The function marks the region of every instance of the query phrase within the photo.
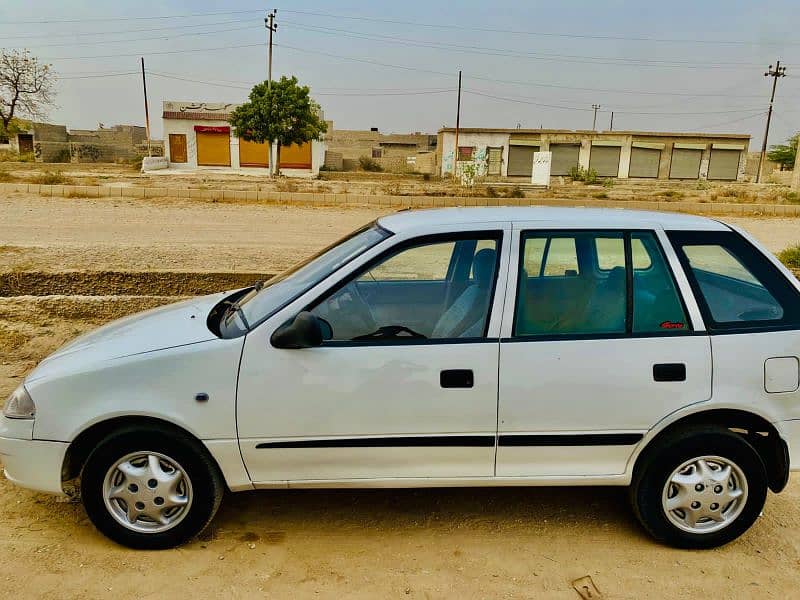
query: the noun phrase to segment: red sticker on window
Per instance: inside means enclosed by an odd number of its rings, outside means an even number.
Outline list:
[[[661,329],[680,329],[684,328],[684,323],[678,322],[665,321],[660,324]]]

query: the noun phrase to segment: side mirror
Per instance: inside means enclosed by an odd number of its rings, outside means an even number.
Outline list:
[[[323,334],[326,323],[308,311],[302,311],[291,320],[277,328],[272,335],[270,340],[273,347],[285,349],[299,349],[320,346],[324,338]]]

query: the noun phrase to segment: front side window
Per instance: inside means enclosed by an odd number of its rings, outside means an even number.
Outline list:
[[[249,290],[236,304],[247,323],[239,325],[237,319],[238,311],[229,311],[226,321],[223,325],[230,330],[228,336],[233,337],[255,327],[275,312],[349,262],[387,238],[392,234],[376,224],[370,224],[354,232],[264,283]]]
[[[689,330],[689,326],[677,287],[653,232],[582,232],[531,232],[523,234],[521,243],[514,336],[544,336],[652,334],[672,334]]]
[[[800,326],[800,298],[796,290],[763,254],[735,232],[670,232],[670,237],[686,270],[701,309],[710,329],[734,329],[747,327]]]
[[[329,340],[337,342],[365,342],[385,340],[484,338],[494,289],[498,262],[499,232],[484,236],[453,239],[437,239],[402,247],[383,256],[315,303],[309,310],[330,325]]]

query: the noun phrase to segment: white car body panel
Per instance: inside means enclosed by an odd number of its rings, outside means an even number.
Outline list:
[[[700,217],[608,209],[474,208],[403,212],[381,218],[378,222],[394,234],[316,285],[241,338],[219,339],[206,327],[206,315],[224,294],[194,299],[123,319],[80,337],[43,361],[24,381],[38,411],[35,420],[0,419],[0,456],[9,477],[26,487],[54,493],[61,492],[61,468],[69,443],[92,425],[117,417],[144,416],[172,423],[200,439],[218,463],[231,490],[289,487],[406,487],[472,485],[628,485],[637,456],[660,431],[686,416],[716,408],[744,410],[772,423],[788,445],[792,469],[800,469],[800,391],[768,392],[765,387],[765,360],[800,356],[800,331],[707,335],[697,301],[664,231],[728,231],[726,224]],[[270,346],[271,333],[305,306],[387,248],[424,234],[503,229],[502,251],[486,341],[283,350]],[[519,231],[524,228],[647,229],[656,233],[681,293],[694,331],[694,336],[518,342],[509,343],[515,298]],[[291,443],[320,440],[422,436],[495,438],[494,443],[478,445],[291,447]],[[505,446],[496,443],[500,435],[621,435],[634,433],[643,437],[637,445]],[[657,362],[684,362],[687,366],[687,382],[653,384],[651,366]],[[439,388],[438,370],[472,368],[476,385],[469,390]],[[790,272],[762,248],[773,264],[800,289]],[[792,380],[783,362],[780,381]],[[201,392],[210,395],[206,403],[194,399]]]
[[[452,231],[440,226],[416,229],[407,237],[399,234],[382,243],[303,296],[248,335],[241,363],[237,409],[241,450],[250,475],[256,483],[277,481],[460,476],[493,476],[497,405],[498,341],[504,293],[496,293],[487,336],[496,340],[477,343],[445,343],[352,347],[324,347],[301,350],[283,350],[272,347],[269,340],[275,329],[321,294],[387,248],[408,238]],[[436,435],[446,436],[476,435],[491,439],[491,445],[406,447],[348,447],[286,448],[273,446],[293,440],[329,440],[340,439]],[[503,291],[508,271],[510,223],[472,223],[457,231],[504,230],[504,236],[498,276]],[[445,369],[473,369],[476,384],[470,389],[441,389],[438,372]]]

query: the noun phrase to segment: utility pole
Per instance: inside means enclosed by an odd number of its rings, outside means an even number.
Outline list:
[[[774,69],[772,64],[769,65],[768,70],[764,74],[765,77],[773,77],[773,81],[764,137],[759,161],[757,177],[756,181],[760,184],[762,176],[762,168],[766,155],[770,123],[773,109],[774,100],[778,78],[786,76],[786,67],[781,67],[780,60],[778,60]]]
[[[277,10],[275,9],[268,13],[265,19],[265,27],[269,30],[268,39],[268,77],[267,81],[268,85],[268,91],[271,91],[272,73],[273,41],[273,33],[277,31],[277,25],[274,21],[276,17]],[[273,142],[270,140],[269,149],[269,162],[268,167],[270,178],[274,173],[273,146]]]
[[[141,67],[143,87],[144,103],[145,112],[146,132],[148,151],[148,156],[152,157],[151,136],[150,131],[149,112],[147,91],[146,84],[145,65],[143,56],[141,58]]]
[[[457,176],[457,167],[459,151],[458,144],[459,139],[460,119],[461,90],[462,86],[462,71],[459,69],[458,76],[458,85],[457,106],[457,110],[455,134],[455,145],[453,169],[453,176]]]
[[[612,110],[610,118],[610,126],[609,131],[613,131],[614,112]]]
[[[592,108],[594,109],[593,118],[593,123],[592,130],[595,131],[596,129],[596,118],[598,109],[602,107],[598,104],[592,104]]]

